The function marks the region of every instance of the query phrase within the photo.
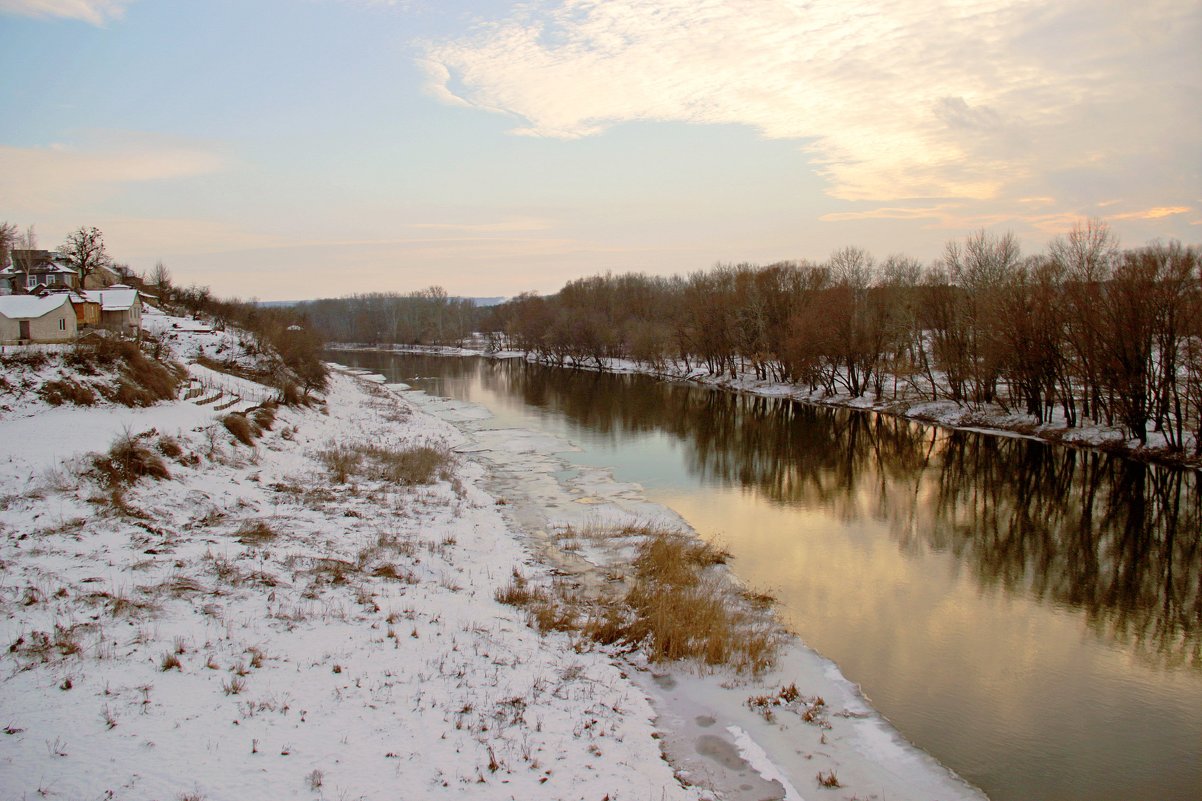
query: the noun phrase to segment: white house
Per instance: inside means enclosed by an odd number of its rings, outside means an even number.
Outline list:
[[[73,341],[77,335],[77,317],[75,309],[67,294],[54,294],[44,297],[25,295],[10,295],[0,296],[0,344],[19,344],[33,342],[51,343]]]
[[[103,289],[85,290],[81,291],[86,300],[100,304],[101,313],[100,326],[129,335],[136,336],[140,335],[141,319],[141,298],[138,290],[122,284],[116,284]]]

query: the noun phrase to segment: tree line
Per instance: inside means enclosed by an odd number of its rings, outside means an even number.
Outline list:
[[[1024,257],[1013,234],[995,236],[982,231],[948,243],[941,258],[929,266],[899,255],[878,263],[862,248],[837,250],[826,262],[721,265],[685,276],[601,275],[571,281],[553,296],[522,295],[488,311],[483,330],[494,331],[495,347],[520,349],[549,364],[605,368],[614,359],[631,360],[663,372],[672,365],[734,379],[741,375],[794,384],[824,395],[872,396],[879,400],[950,400],[973,409],[988,407],[1024,412],[1043,424],[1058,410],[1068,428],[1094,421],[1120,426],[1143,445],[1158,431],[1171,452],[1202,454],[1202,443],[1191,435],[1202,429],[1202,261],[1198,249],[1170,241],[1122,251],[1104,222],[1090,221],[1053,240],[1046,252]]]
[[[481,310],[469,299],[449,297],[443,288],[435,286],[406,294],[374,292],[333,299],[321,299],[298,304],[295,309],[329,340],[347,343],[420,345],[461,343],[477,330],[481,320]]]

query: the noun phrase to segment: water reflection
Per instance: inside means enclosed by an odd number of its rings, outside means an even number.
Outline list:
[[[421,359],[410,359],[417,372],[476,380],[488,391],[519,396],[525,403],[559,414],[598,437],[665,431],[678,441],[690,470],[706,482],[753,488],[774,503],[809,508],[817,506],[845,521],[868,517],[882,521],[903,549],[927,548],[951,553],[971,569],[981,587],[999,587],[1083,612],[1093,631],[1161,666],[1202,668],[1202,510],[1196,473],[1023,439],[994,437],[942,429],[871,413],[819,408],[777,399],[740,396],[682,384],[667,384],[641,376],[615,376],[542,368],[516,361],[440,360],[423,372]]]

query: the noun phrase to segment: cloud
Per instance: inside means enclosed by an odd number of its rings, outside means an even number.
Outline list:
[[[134,0],[0,0],[0,12],[35,17],[55,17],[82,20],[101,27],[108,21],[121,18],[125,10]]]
[[[818,217],[821,222],[857,222],[875,220],[918,222],[926,221],[930,228],[959,231],[965,231],[996,226],[1027,228],[1039,233],[1053,235],[1066,232],[1088,214],[1053,210],[1036,213],[1013,209],[1000,210],[983,202],[969,202],[922,206],[883,207],[854,211],[828,213]],[[1042,206],[1045,198],[1025,199],[1035,201],[1034,205]]]
[[[1154,220],[1190,212],[1193,208],[1186,206],[1174,206],[1172,207],[1157,207],[1145,209],[1113,215],[1109,215],[1109,219],[1116,220]]]
[[[421,230],[455,232],[466,234],[506,234],[510,233],[544,231],[554,227],[550,220],[534,218],[513,218],[499,221],[479,223],[460,223],[442,222],[410,223],[407,227]]]
[[[906,0],[774,0],[547,0],[518,5],[503,19],[483,23],[465,37],[427,44],[424,55],[429,92],[445,101],[518,116],[515,134],[570,139],[597,135],[613,125],[636,120],[748,125],[768,138],[799,139],[836,198],[855,201],[1018,198],[1050,194],[1043,177],[1055,171],[1120,169],[1145,157],[1197,168],[1202,119],[1191,111],[1202,89],[1196,42],[1202,10],[1198,4],[1156,0],[1137,6],[1115,0],[1070,0],[1050,6],[1038,0],[967,0],[927,4]]]
[[[0,207],[19,208],[31,216],[70,206],[78,206],[109,193],[122,185],[179,179],[215,172],[223,167],[224,159],[212,150],[196,145],[130,133],[120,134],[110,133],[96,138],[83,147],[55,144],[42,147],[14,147],[0,144],[0,173],[6,177],[0,185]]]

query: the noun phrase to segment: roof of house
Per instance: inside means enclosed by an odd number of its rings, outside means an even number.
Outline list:
[[[43,297],[39,297],[31,295],[18,295],[0,296],[0,314],[10,319],[35,319],[56,310],[71,301],[67,294],[56,294]]]
[[[48,274],[78,274],[78,270],[64,264],[57,262],[43,262],[32,267],[27,271],[14,265],[0,269],[0,275],[8,276],[23,275],[27,273],[41,275]]]
[[[78,273],[78,271],[70,266],[63,257],[53,251],[37,250],[23,250],[15,249],[10,252],[10,264],[0,270],[0,274],[11,275],[28,271],[40,273],[51,272],[63,272]]]
[[[100,303],[103,311],[121,311],[131,309],[139,300],[139,291],[124,285],[114,285],[105,289],[91,290],[83,290],[82,293],[87,300]]]

